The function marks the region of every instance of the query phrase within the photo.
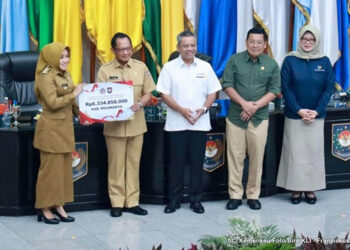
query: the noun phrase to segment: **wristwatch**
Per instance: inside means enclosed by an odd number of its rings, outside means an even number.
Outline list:
[[[202,108],[204,112],[202,113],[207,113],[208,112],[208,108],[203,106]]]
[[[142,109],[144,106],[142,102],[140,101],[139,100],[138,104]]]

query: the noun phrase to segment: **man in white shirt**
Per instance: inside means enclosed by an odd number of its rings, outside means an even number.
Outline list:
[[[168,106],[165,128],[169,136],[169,169],[168,173],[169,183],[169,202],[165,208],[164,213],[172,213],[179,209],[184,185],[184,168],[186,160],[190,168],[190,208],[197,213],[204,213],[204,209],[201,203],[202,181],[202,172],[206,143],[206,132],[211,129],[209,113],[207,111],[215,100],[217,91],[221,90],[221,86],[210,64],[195,57],[197,46],[195,35],[189,31],[183,31],[177,37],[177,49],[181,56],[165,64],[159,76],[157,84],[157,91],[161,93],[162,99]]]

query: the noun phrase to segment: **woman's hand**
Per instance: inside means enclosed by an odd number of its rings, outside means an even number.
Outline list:
[[[76,97],[77,96],[82,92],[84,84],[77,84],[79,85],[75,86],[73,93]]]
[[[300,109],[298,112],[298,113],[301,117],[302,119],[305,123],[309,123],[314,121],[316,116],[317,116],[317,112],[312,110],[306,109]]]
[[[318,112],[314,110],[310,110],[309,114],[310,112],[310,116],[313,120],[316,119],[317,115],[318,117]]]

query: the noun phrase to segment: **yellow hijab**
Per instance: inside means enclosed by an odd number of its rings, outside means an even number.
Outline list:
[[[43,48],[40,53],[36,68],[35,74],[35,78],[37,78],[44,69],[48,66],[53,68],[57,70],[57,71],[61,71],[60,68],[60,58],[62,54],[62,53],[66,48],[70,53],[70,49],[62,43],[58,42],[53,42],[43,47]]]
[[[46,67],[50,67],[58,71],[58,72],[62,71],[60,68],[60,59],[63,51],[66,49],[70,52],[70,48],[59,42],[53,42],[43,47],[43,48],[40,53],[36,68],[35,75],[35,82],[34,89],[37,96],[38,96],[38,91],[36,83],[37,78],[38,78],[41,73]]]
[[[298,47],[296,51],[292,51],[288,53],[288,55],[292,55],[303,59],[315,59],[324,57],[323,53],[320,51],[321,37],[320,30],[319,32],[318,28],[310,24],[309,25],[303,26],[299,31],[299,36]],[[315,38],[316,39],[314,48],[311,51],[307,52],[304,51],[301,46],[301,40],[303,36],[306,32],[309,32],[313,34]]]

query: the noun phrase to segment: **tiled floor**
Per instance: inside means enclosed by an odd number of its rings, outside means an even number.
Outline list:
[[[61,223],[57,225],[49,225],[37,222],[35,216],[13,217],[0,217],[0,250],[47,249],[128,249],[132,250],[151,249],[153,245],[157,246],[161,243],[166,250],[188,249],[192,242],[196,244],[198,239],[207,234],[216,235],[223,235],[228,233],[229,226],[228,219],[235,217],[239,217],[249,220],[255,220],[263,225],[276,224],[282,233],[292,234],[294,228],[298,235],[302,234],[315,237],[320,230],[327,240],[339,236],[344,236],[350,229],[350,189],[328,190],[317,193],[318,201],[316,205],[310,205],[304,202],[298,205],[289,204],[289,194],[279,194],[271,197],[261,198],[262,209],[257,211],[250,210],[245,203],[235,211],[229,211],[225,209],[226,201],[206,202],[202,203],[207,211],[201,215],[193,213],[186,203],[174,214],[163,214],[164,207],[157,205],[141,205],[149,211],[148,216],[137,216],[125,212],[121,218],[111,218],[108,210],[89,211],[71,213],[77,220],[73,223]]]

